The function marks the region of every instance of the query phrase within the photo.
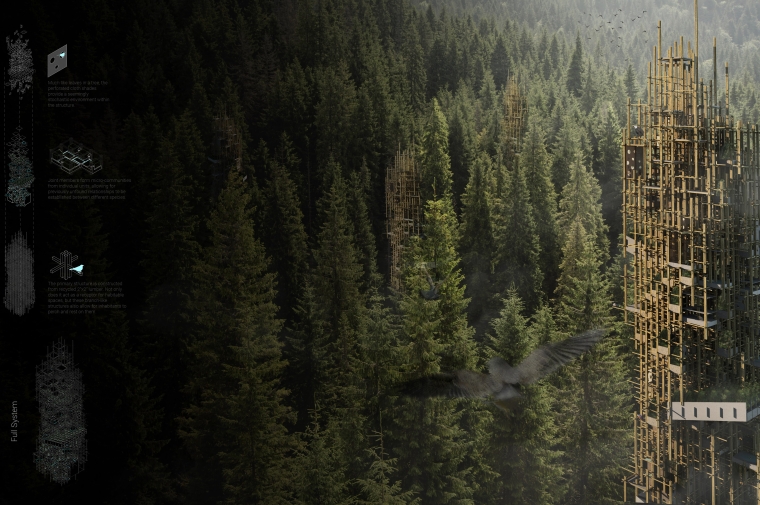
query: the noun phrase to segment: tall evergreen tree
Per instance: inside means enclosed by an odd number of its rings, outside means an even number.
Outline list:
[[[424,128],[421,147],[420,160],[421,181],[420,188],[421,199],[424,203],[431,200],[436,196],[446,195],[450,199],[452,192],[452,178],[449,151],[449,135],[448,124],[436,98],[433,98],[430,116]]]
[[[279,387],[279,376],[285,365],[280,356],[280,346],[276,337],[282,322],[274,318],[274,275],[266,272],[267,264],[262,243],[254,237],[251,218],[250,197],[236,171],[231,170],[208,224],[212,234],[211,241],[194,267],[195,289],[192,305],[196,328],[188,346],[191,357],[191,377],[185,389],[189,403],[180,421],[180,433],[196,463],[187,494],[190,501],[206,502],[210,499],[239,502],[242,497],[259,496],[265,501],[285,504],[288,500],[288,459],[284,457],[292,442],[283,423],[293,418],[281,402],[287,392]]]
[[[581,159],[580,153],[577,151],[570,164],[570,179],[563,189],[559,205],[560,211],[558,219],[560,230],[560,243],[564,244],[567,239],[567,234],[573,221],[580,219],[587,234],[591,236],[595,242],[600,253],[604,254],[603,259],[606,263],[609,242],[606,234],[608,229],[603,219],[600,199],[601,195],[601,189],[595,177],[586,167]]]
[[[322,223],[317,239],[317,245],[313,252],[315,265],[312,277],[317,298],[321,303],[321,318],[324,322],[324,331],[319,341],[314,342],[319,363],[317,378],[316,396],[328,423],[333,423],[343,443],[342,463],[350,480],[356,479],[359,475],[357,460],[362,458],[364,414],[361,407],[363,395],[360,369],[361,355],[359,338],[365,332],[366,320],[365,298],[361,291],[362,267],[351,220],[348,215],[347,188],[338,165],[331,162],[326,169],[324,184],[325,190],[317,205]]]
[[[551,414],[551,401],[548,385],[541,382],[523,388],[523,397],[516,401],[512,401],[508,412],[495,411],[491,425],[487,457],[494,470],[500,474],[490,487],[490,502],[495,503],[554,503],[556,484],[560,477],[560,471],[556,464],[558,454],[552,447],[557,433]],[[524,306],[515,289],[509,289],[503,301],[504,305],[499,317],[492,322],[494,333],[490,338],[489,354],[499,356],[512,365],[519,363],[539,344],[534,338],[537,334],[528,330],[527,320],[522,314]]]
[[[624,78],[624,83],[627,96],[630,98],[632,103],[634,103],[639,99],[639,94],[638,85],[636,81],[636,76],[632,64],[629,63],[627,67],[626,72]]]
[[[509,72],[509,57],[507,53],[506,44],[503,35],[497,36],[495,45],[491,57],[491,64],[490,69],[493,75],[494,81],[498,89],[505,88]]]
[[[518,163],[508,175],[508,183],[504,195],[497,204],[496,224],[494,233],[497,245],[496,256],[496,269],[499,292],[503,292],[513,283],[520,297],[527,301],[529,307],[534,308],[539,299],[542,280],[542,274],[539,264],[540,246],[524,168]]]
[[[551,178],[551,159],[546,151],[545,140],[545,134],[538,118],[532,115],[528,121],[528,129],[525,136],[519,158],[520,166],[525,169],[533,216],[540,245],[539,266],[543,274],[543,292],[547,294],[553,293],[555,288],[555,280],[558,275],[558,263],[559,251],[557,217],[557,198]]]
[[[606,337],[591,350],[565,367],[559,375],[557,400],[558,420],[562,437],[560,442],[565,451],[563,464],[568,489],[562,502],[573,504],[598,503],[620,499],[620,485],[615,477],[624,465],[630,450],[630,414],[627,408],[630,394],[626,382],[626,374],[617,336],[613,334]],[[601,271],[600,253],[590,236],[574,264],[563,264],[563,275],[565,268],[572,269],[563,279],[560,286],[563,293],[558,309],[559,324],[562,330],[572,334],[598,327],[609,328],[611,320],[609,313],[610,307],[609,286]],[[577,224],[575,229],[582,230]]]
[[[461,211],[461,196],[467,183],[469,172],[475,156],[476,136],[474,127],[473,106],[474,98],[470,89],[466,83],[461,83],[455,97],[452,109],[449,114],[449,149],[451,162],[452,182],[452,189],[455,200],[455,209],[459,215]]]
[[[583,49],[580,34],[578,31],[576,35],[575,47],[567,72],[567,88],[570,93],[580,98],[583,88],[582,74],[583,70]]]
[[[454,250],[456,230],[456,222],[450,202],[446,197],[428,203],[427,210],[426,239],[412,239],[402,274],[406,291],[401,301],[407,345],[406,374],[411,377],[419,377],[438,372],[441,368],[454,369],[474,366],[475,356],[470,332],[463,314],[466,307],[461,280],[457,267],[458,259]],[[459,425],[462,414],[455,403],[437,399],[421,400],[405,398],[400,401],[394,420],[393,432],[404,488],[420,494],[421,504],[446,503],[472,498],[473,489],[467,478],[468,471],[461,463],[466,459],[471,440]],[[428,290],[427,274],[440,282],[440,300],[429,300],[419,294],[419,290]],[[430,453],[439,455],[435,460],[431,460]]]

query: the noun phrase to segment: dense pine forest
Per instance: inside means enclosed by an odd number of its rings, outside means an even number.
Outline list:
[[[693,34],[691,2],[559,0],[462,1],[356,0],[88,0],[60,9],[32,0],[10,21],[28,30],[37,67],[33,90],[37,200],[45,201],[45,178],[62,176],[43,166],[49,149],[72,136],[104,155],[102,177],[129,179],[125,203],[89,200],[50,201],[36,208],[37,304],[31,313],[3,324],[0,352],[1,404],[20,403],[21,439],[2,461],[2,499],[12,503],[189,504],[587,504],[619,502],[633,443],[634,389],[630,330],[621,322],[621,132],[627,120],[627,101],[646,100],[645,79],[658,19],[663,19],[663,41]],[[83,472],[62,487],[37,472],[32,458],[37,430],[34,372],[51,342],[61,336],[71,343],[84,380],[89,458]],[[494,355],[516,365],[537,347],[595,327],[608,327],[608,335],[591,351],[542,381],[523,388],[523,397],[505,412],[488,401],[407,398],[397,391],[401,382],[438,372],[466,368],[482,371]],[[720,61],[730,61],[732,113],[740,120],[759,121],[758,3],[749,0],[707,1],[699,34],[704,55],[717,35]],[[423,233],[406,241],[400,290],[390,289],[385,192],[386,170],[397,151],[411,152],[422,174]],[[85,258],[88,281],[123,281],[127,308],[67,318],[45,313],[49,258],[65,248]],[[109,103],[65,109],[47,108],[44,55],[66,42],[73,57],[64,79],[106,81]],[[528,107],[518,154],[505,134],[507,87],[514,77]],[[618,10],[646,27],[621,29],[609,40],[580,20],[612,17]],[[226,117],[240,138],[240,164],[220,155],[216,117]],[[434,265],[439,298],[420,296],[428,286],[429,265]]]

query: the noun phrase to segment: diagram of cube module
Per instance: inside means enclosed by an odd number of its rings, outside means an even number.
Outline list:
[[[69,138],[69,139],[50,151],[50,162],[69,174],[72,174],[80,169],[92,175],[102,169],[102,156],[96,152]]]

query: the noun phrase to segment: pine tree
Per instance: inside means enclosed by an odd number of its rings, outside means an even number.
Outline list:
[[[580,219],[586,232],[593,238],[599,251],[603,254],[605,263],[609,244],[607,236],[607,227],[603,219],[600,200],[601,196],[601,189],[595,177],[586,167],[581,160],[580,154],[577,150],[570,164],[570,177],[562,192],[559,205],[560,211],[558,219],[560,230],[560,243],[564,244],[567,238],[567,233],[572,222],[576,219]]]
[[[520,297],[527,301],[529,307],[534,307],[540,297],[542,274],[539,264],[540,246],[524,168],[518,163],[508,175],[508,184],[504,195],[497,204],[496,224],[494,232],[497,248],[496,266],[498,291],[502,292],[513,283]]]
[[[379,445],[367,450],[372,462],[365,478],[358,480],[366,499],[360,502],[367,505],[404,505],[409,504],[414,505],[419,503],[419,499],[412,499],[414,493],[410,491],[402,491],[401,481],[391,482],[391,475],[395,474],[397,458],[388,458],[385,452],[382,430],[376,436]]]
[[[589,351],[565,367],[559,375],[558,405],[561,445],[564,449],[563,465],[568,487],[563,501],[572,504],[597,503],[620,499],[620,483],[615,477],[625,464],[630,448],[630,416],[628,408],[630,392],[626,383],[626,374],[620,350],[619,340],[614,334],[606,337]],[[598,327],[608,328],[611,322],[609,313],[610,307],[609,287],[601,272],[600,253],[590,237],[574,265],[563,265],[563,269],[573,267],[573,273],[565,276],[560,285],[563,292],[558,309],[559,324],[562,330],[571,334]]]
[[[404,45],[402,49],[406,64],[407,80],[409,84],[409,103],[414,113],[421,114],[425,106],[426,100],[427,76],[425,66],[423,50],[420,44],[420,37],[413,23],[406,23],[405,30]]]
[[[411,378],[424,376],[446,369],[473,368],[476,359],[472,338],[472,330],[468,328],[464,314],[467,301],[463,296],[462,277],[457,268],[458,258],[454,250],[456,235],[456,221],[450,201],[445,197],[427,203],[425,239],[415,238],[411,240],[402,273],[405,289],[400,305],[404,318],[407,352],[406,375]],[[462,414],[455,403],[439,399],[419,400],[406,398],[401,400],[394,418],[393,432],[404,488],[420,494],[421,503],[449,503],[453,500],[469,499],[474,491],[467,478],[468,471],[463,463],[468,458],[476,434],[466,434],[460,426]],[[427,274],[439,283],[439,300],[430,300],[420,295],[419,290],[429,290]],[[435,461],[430,460],[429,454],[438,454]]]
[[[211,241],[194,267],[195,289],[192,305],[196,328],[188,346],[191,358],[190,379],[185,389],[189,402],[181,419],[179,433],[196,462],[187,497],[200,501],[217,500],[238,501],[241,495],[262,494],[269,501],[283,503],[287,502],[288,462],[283,456],[292,443],[282,424],[290,418],[288,410],[280,404],[286,392],[278,386],[279,375],[284,366],[276,337],[282,322],[274,318],[277,309],[274,303],[274,274],[268,273],[263,246],[254,236],[251,219],[250,198],[237,172],[231,170],[207,225],[212,234]]]
[[[348,215],[347,189],[338,164],[330,163],[326,168],[324,184],[325,190],[317,205],[322,223],[317,239],[317,245],[313,252],[315,266],[312,277],[317,298],[321,303],[320,317],[324,322],[324,331],[319,341],[314,342],[316,356],[319,362],[316,391],[317,401],[322,405],[325,418],[330,422],[334,422],[343,443],[343,462],[348,478],[352,480],[358,477],[359,468],[356,462],[362,457],[364,416],[361,407],[361,401],[364,395],[360,371],[361,353],[359,338],[365,332],[366,318],[365,298],[360,291],[363,269],[359,259],[352,223]]]
[[[492,295],[491,276],[491,268],[494,255],[495,242],[492,222],[493,206],[491,162],[487,154],[481,152],[470,169],[470,179],[462,198],[463,204],[460,245],[459,249],[462,256],[462,263],[465,276],[466,294],[471,300],[468,309],[468,318],[478,334],[484,333],[487,318],[490,312],[489,307]]]
[[[279,305],[285,309],[284,314],[291,316],[287,308],[294,307],[299,292],[304,282],[308,259],[307,238],[303,222],[303,216],[298,199],[296,186],[291,179],[288,170],[279,161],[271,160],[268,164],[267,170],[269,177],[264,189],[265,206],[263,210],[264,216],[262,222],[266,225],[262,233],[267,249],[272,255],[272,268],[277,272],[280,286],[278,297]]]
[[[519,165],[525,169],[528,189],[530,194],[530,201],[539,242],[540,243],[539,266],[543,274],[543,293],[553,293],[558,273],[558,262],[559,252],[557,218],[557,198],[550,175],[551,160],[546,150],[545,143],[545,134],[537,116],[530,116],[528,123],[528,130],[525,136],[519,158]]]
[[[466,83],[462,83],[458,89],[450,115],[449,128],[449,142],[452,178],[452,188],[455,199],[455,209],[459,215],[461,211],[461,197],[468,179],[469,172],[475,156],[476,142],[476,134],[474,128],[473,106],[474,98],[471,91]]]
[[[502,35],[497,36],[495,45],[491,57],[491,64],[490,69],[493,75],[494,81],[498,89],[504,88],[506,84],[509,71],[509,57],[507,53],[505,40]]]
[[[510,402],[508,413],[494,409],[493,420],[491,424],[487,458],[492,467],[500,475],[489,488],[491,502],[496,503],[552,503],[560,472],[555,463],[558,454],[551,448],[556,437],[556,428],[552,420],[549,387],[542,382],[523,387],[521,399]],[[524,306],[515,289],[509,289],[503,301],[504,306],[498,318],[492,322],[495,334],[490,337],[489,354],[499,356],[512,365],[520,363],[539,344],[534,338],[538,332],[529,331],[526,318],[522,314]]]
[[[312,422],[302,437],[305,447],[301,449],[294,465],[295,470],[293,486],[296,490],[295,494],[299,504],[308,505],[346,505],[355,503],[355,499],[351,496],[344,465],[342,460],[344,449],[342,441],[334,422],[320,420],[319,411],[316,407],[311,413]]]
[[[341,63],[335,67],[326,67],[315,72],[315,76],[319,99],[316,107],[314,124],[318,135],[317,140],[317,160],[323,167],[331,158],[345,166],[348,161],[347,152],[348,147],[352,145],[353,132],[351,119],[357,106],[356,91],[345,63]]]
[[[366,163],[362,163],[361,168],[357,171],[352,172],[349,178],[347,201],[349,213],[351,218],[357,249],[363,268],[363,274],[361,280],[361,292],[367,292],[371,287],[380,285],[381,278],[377,268],[377,247],[369,217],[367,202],[371,184],[369,168]]]
[[[634,103],[638,100],[639,94],[638,86],[636,80],[636,76],[632,64],[629,63],[627,67],[626,72],[624,78],[624,83],[626,91],[628,98],[630,98],[632,103]]]
[[[572,55],[570,64],[567,71],[567,88],[570,93],[580,98],[583,87],[582,77],[583,53],[582,44],[579,31],[577,32],[575,45],[575,49]]]
[[[420,188],[421,199],[424,203],[433,199],[435,195],[447,195],[450,199],[452,188],[452,178],[449,151],[449,138],[447,121],[435,97],[432,101],[431,113],[423,132],[420,160],[421,181]]]

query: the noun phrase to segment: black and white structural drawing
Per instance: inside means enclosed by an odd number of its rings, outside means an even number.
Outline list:
[[[69,139],[50,151],[50,159],[51,163],[57,166],[67,173],[72,174],[78,170],[82,169],[91,175],[102,169],[102,156],[70,138]]]
[[[86,425],[83,407],[84,388],[81,371],[74,365],[73,352],[68,350],[63,339],[59,339],[48,352],[46,359],[36,368],[36,397],[39,405],[40,419],[39,432],[34,459],[38,471],[53,481],[62,485],[83,470],[87,457]]]
[[[28,189],[34,180],[32,169],[32,164],[28,156],[28,147],[24,136],[21,135],[21,127],[19,126],[11,137],[11,141],[7,143],[9,150],[8,156],[10,160],[9,167],[9,175],[8,188],[5,195],[8,202],[14,204],[19,207],[23,207],[27,205],[31,202],[31,194]]]
[[[48,73],[48,78],[68,67],[67,66],[68,56],[67,44],[49,54],[47,59]]]
[[[11,88],[11,93],[15,88],[18,92],[21,99],[25,91],[31,88],[32,81],[33,67],[31,48],[28,47],[29,40],[21,37],[27,33],[21,24],[20,29],[14,32],[16,39],[11,41],[10,37],[6,37],[6,42],[10,60],[10,64],[8,72],[10,81],[5,84]]]
[[[32,250],[28,247],[25,235],[19,231],[12,239],[5,249],[6,285],[5,283],[4,303],[6,308],[15,315],[22,316],[33,307],[35,300],[33,269],[34,264]]]
[[[62,279],[67,280],[72,276],[72,271],[81,277],[83,275],[83,268],[72,268],[72,263],[78,259],[78,255],[72,255],[69,251],[65,250],[57,257],[53,256],[52,260],[56,262],[57,266],[50,270],[51,274],[58,272]]]

